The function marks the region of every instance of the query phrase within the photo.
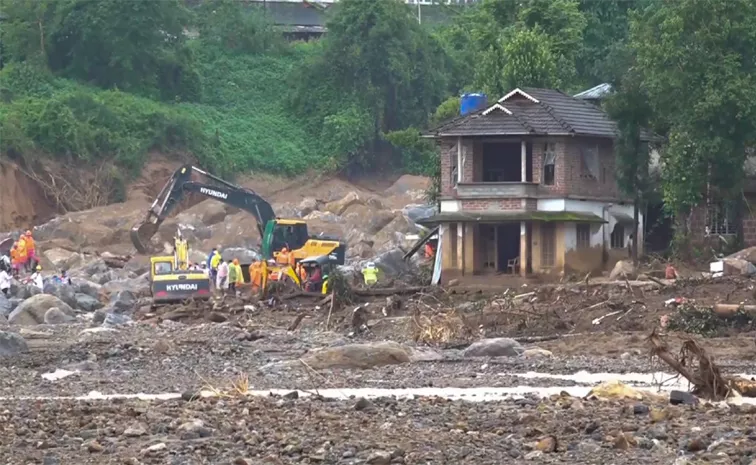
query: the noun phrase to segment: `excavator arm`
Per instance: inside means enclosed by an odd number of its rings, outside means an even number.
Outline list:
[[[131,231],[131,239],[138,252],[142,254],[149,254],[148,245],[150,240],[162,223],[183,199],[186,193],[194,192],[243,210],[253,215],[257,222],[257,227],[261,237],[263,237],[266,224],[271,220],[275,220],[275,214],[270,204],[252,190],[231,183],[200,169],[190,165],[185,165],[176,171],[160,192],[148,211],[144,221],[134,226]],[[197,175],[209,181],[205,182],[194,181],[191,175]]]

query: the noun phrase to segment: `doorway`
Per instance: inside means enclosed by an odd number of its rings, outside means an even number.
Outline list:
[[[506,273],[510,270],[507,269],[510,261],[520,256],[520,222],[516,223],[507,223],[496,225],[496,235],[497,265],[497,271]],[[523,265],[520,263],[514,272],[519,273],[519,267]]]

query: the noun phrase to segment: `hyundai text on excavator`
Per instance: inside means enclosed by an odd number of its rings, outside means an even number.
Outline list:
[[[189,270],[187,241],[183,238],[179,229],[174,240],[174,254],[166,256],[153,256],[150,260],[150,273],[151,291],[154,305],[193,299],[208,300],[211,296],[211,288],[209,276],[202,270]]]
[[[151,206],[144,221],[131,229],[131,239],[138,252],[144,254],[148,253],[147,245],[162,223],[181,201],[186,193],[197,193],[251,213],[256,220],[259,233],[262,240],[261,255],[265,260],[278,259],[278,252],[286,247],[297,260],[326,254],[334,264],[343,264],[345,260],[346,244],[336,238],[321,236],[310,236],[306,222],[299,219],[281,219],[276,217],[272,207],[269,203],[252,190],[236,185],[191,165],[185,165],[176,171],[169,180]],[[193,175],[204,178],[207,182],[199,182],[192,179]]]

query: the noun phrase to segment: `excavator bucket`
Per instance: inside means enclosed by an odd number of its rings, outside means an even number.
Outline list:
[[[145,222],[133,227],[132,228],[130,233],[132,242],[138,253],[143,254],[148,254],[152,252],[149,241],[157,231],[159,224],[155,224],[150,222]]]

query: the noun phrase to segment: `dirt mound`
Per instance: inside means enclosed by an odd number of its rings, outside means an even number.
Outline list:
[[[171,176],[183,163],[178,160],[170,160],[164,156],[156,153],[149,156],[150,161],[144,165],[139,177],[128,185],[127,194],[127,199],[132,200],[146,200],[150,202],[159,194],[161,189]]]
[[[0,230],[4,231],[16,228],[29,228],[36,224],[39,224],[51,218],[56,212],[56,208],[48,201],[39,185],[22,172],[17,165],[3,160],[0,164]]]

